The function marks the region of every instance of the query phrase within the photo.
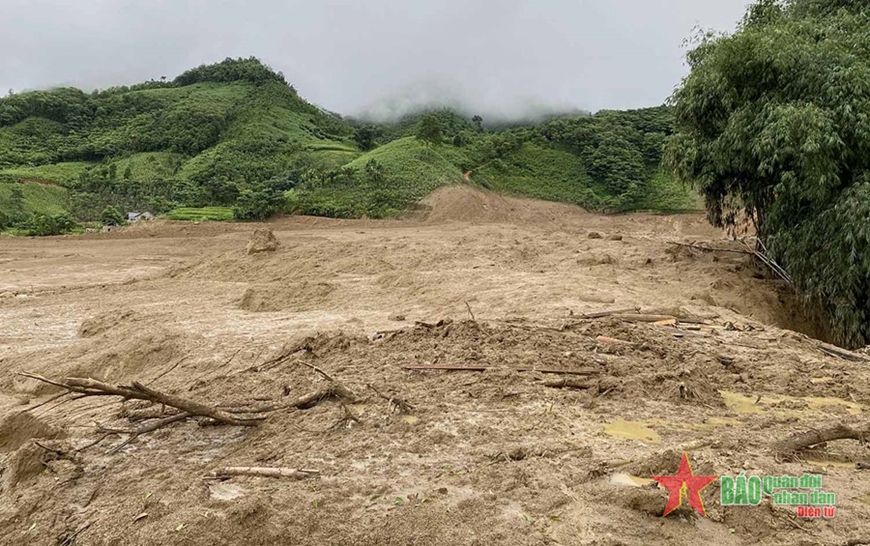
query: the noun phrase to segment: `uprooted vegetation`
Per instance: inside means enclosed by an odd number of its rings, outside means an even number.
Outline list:
[[[348,543],[531,544],[613,536],[625,544],[847,542],[868,534],[862,471],[866,462],[867,353],[843,350],[782,327],[799,327],[783,280],[768,277],[744,245],[724,240],[698,216],[599,216],[559,204],[513,199],[467,188],[446,188],[427,199],[420,217],[386,222],[289,218],[258,227],[231,223],[157,223],[69,240],[7,240],[1,257],[0,319],[4,325],[0,363],[0,542],[135,543],[231,543],[242,535],[250,543]],[[669,494],[648,480],[675,472],[685,449],[696,472],[712,475],[824,473],[825,489],[839,495],[836,519],[807,521],[784,507],[734,508],[718,504],[716,483],[703,491],[708,520],[685,508],[661,519]]]

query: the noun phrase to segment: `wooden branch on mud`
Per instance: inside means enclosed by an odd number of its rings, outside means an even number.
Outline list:
[[[476,366],[425,365],[420,365],[418,366],[404,366],[403,369],[411,371],[451,371],[474,372],[485,372],[491,370],[496,370],[503,369],[520,372],[537,372],[545,374],[564,375],[594,375],[600,373],[600,370],[596,368],[585,368],[573,370],[561,370],[541,368],[523,367],[508,368],[500,367]]]
[[[329,386],[304,395],[291,402],[283,404],[270,404],[251,407],[243,405],[239,406],[221,406],[220,409],[232,415],[249,414],[265,414],[290,409],[304,410],[312,408],[322,401],[335,398],[343,403],[347,402],[354,403],[358,401],[359,397],[342,383],[338,381],[320,368],[306,363],[301,363],[313,369],[329,380]]]
[[[286,478],[298,480],[314,478],[319,477],[321,471],[317,470],[304,469],[259,467],[226,467],[217,469],[209,474],[206,478],[215,479],[224,479],[236,476],[250,476],[274,478]]]
[[[819,349],[830,356],[853,362],[864,362],[870,360],[870,358],[860,354],[840,348],[835,346],[819,342]]]
[[[221,410],[234,415],[253,414],[267,414],[289,409],[297,409],[302,410],[312,408],[320,402],[338,396],[338,393],[331,386],[304,395],[289,403],[281,404],[267,404],[259,406],[233,405],[235,406],[220,406]]]
[[[408,414],[414,409],[414,406],[406,400],[397,396],[387,395],[382,393],[371,384],[367,384],[366,386],[377,394],[381,398],[388,401],[388,403],[391,413],[394,407],[399,410],[400,413]]]
[[[104,433],[113,434],[128,434],[129,436],[125,441],[110,450],[110,454],[118,452],[124,447],[133,441],[141,435],[150,433],[177,422],[185,420],[193,415],[186,413],[180,413],[165,418],[156,420],[150,423],[136,429],[115,429],[99,426],[98,429]]]
[[[67,378],[59,381],[50,379],[31,373],[21,372],[19,375],[87,396],[118,396],[124,399],[138,399],[166,405],[177,409],[192,416],[198,416],[207,417],[228,425],[239,426],[257,426],[263,418],[251,418],[241,419],[219,409],[174,395],[167,394],[147,387],[138,382],[134,382],[131,386],[124,386],[114,385],[91,379],[77,378]]]
[[[775,444],[774,449],[775,453],[783,457],[789,458],[794,456],[798,452],[816,445],[832,441],[847,439],[857,440],[863,442],[870,437],[870,424],[860,428],[855,428],[842,424],[833,427],[817,430],[813,430],[795,434]]]
[[[477,322],[470,305],[468,301],[466,299],[464,302],[467,308],[469,314],[471,318],[472,322]]]
[[[667,244],[708,252],[719,252],[740,254],[753,256],[770,268],[777,276],[788,283],[792,283],[792,279],[785,269],[772,259],[768,257],[765,253],[757,250],[753,250],[746,242],[747,250],[737,249],[729,249],[708,247],[696,244],[692,244],[675,242],[670,242]]]
[[[544,381],[543,386],[550,388],[565,389],[564,388],[580,390],[597,389],[597,383],[590,382],[574,379],[564,378],[564,379]]]
[[[633,322],[654,323],[666,321],[677,321],[677,317],[669,315],[638,314],[613,314],[612,318],[628,322]]]
[[[732,253],[746,255],[754,255],[755,252],[739,249],[729,249],[709,247],[692,243],[669,242],[668,244],[676,246],[684,247],[707,252],[715,252]]]
[[[632,313],[636,313],[640,310],[637,308],[627,308],[629,309],[624,309],[600,312],[588,314],[583,314],[578,317],[581,319],[588,320],[595,319],[606,318],[614,315]]]

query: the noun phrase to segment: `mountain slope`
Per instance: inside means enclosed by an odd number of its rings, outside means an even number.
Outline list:
[[[595,209],[628,210],[639,207],[676,209],[693,207],[692,196],[660,174],[661,145],[674,120],[666,108],[584,115],[486,132],[479,118],[470,119],[449,110],[421,112],[389,124],[367,126],[358,121],[349,122],[305,101],[280,75],[252,57],[193,68],[171,81],[153,81],[87,93],[69,88],[24,93],[0,99],[0,183],[34,180],[59,184],[71,192],[65,209],[82,221],[97,220],[107,205],[125,210],[146,208],[162,214],[176,207],[235,206],[238,219],[260,219],[281,211],[341,217],[392,216],[442,185],[466,181],[506,193],[572,203]],[[424,119],[438,133],[430,144],[414,137]],[[662,207],[653,184],[663,186],[671,204]],[[34,214],[56,214],[56,209],[44,210],[30,206]]]

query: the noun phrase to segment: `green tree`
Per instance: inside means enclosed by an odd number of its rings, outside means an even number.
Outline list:
[[[475,127],[478,132],[483,132],[484,130],[482,125],[483,121],[482,117],[478,115],[474,115],[471,120]]]
[[[67,233],[76,227],[75,221],[67,214],[52,215],[42,214],[37,214],[31,220],[28,226],[28,235],[33,236],[49,236]]]
[[[379,135],[379,132],[377,128],[369,125],[357,128],[354,133],[354,137],[353,137],[361,151],[369,151],[375,147],[375,142]]]
[[[744,217],[752,221],[765,248],[789,272],[809,307],[823,310],[836,341],[857,347],[870,341],[870,103],[870,13],[866,3],[843,0],[762,0],[751,6],[737,32],[732,35],[703,35],[688,56],[691,72],[673,98],[678,133],[668,142],[667,163],[679,178],[691,183],[705,195],[709,219],[718,226],[732,226]]]
[[[441,144],[443,139],[443,132],[440,121],[437,115],[431,113],[423,116],[418,125],[415,137],[424,143],[427,148],[431,146],[437,146]]]
[[[286,201],[282,193],[271,188],[262,188],[257,190],[243,190],[240,194],[236,205],[233,209],[233,215],[236,220],[245,221],[260,221],[268,219],[282,210]]]
[[[373,158],[366,163],[365,168],[366,174],[373,184],[378,185],[384,182],[385,176],[383,165],[375,159]]]
[[[106,206],[100,214],[100,222],[104,225],[114,225],[119,226],[124,224],[125,222],[124,216],[118,208],[113,206]]]

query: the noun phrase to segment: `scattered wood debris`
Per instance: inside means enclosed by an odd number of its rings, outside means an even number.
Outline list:
[[[321,476],[319,470],[288,468],[280,467],[224,467],[215,470],[205,477],[208,479],[226,479],[236,476],[249,476],[275,478],[283,478],[299,480],[314,478]]]

